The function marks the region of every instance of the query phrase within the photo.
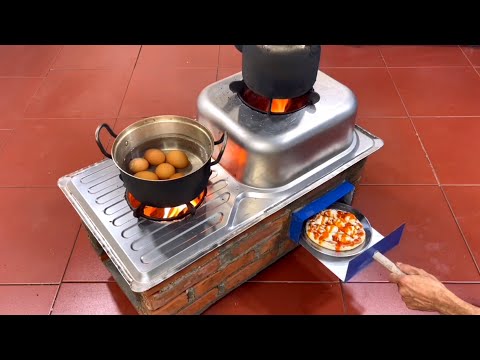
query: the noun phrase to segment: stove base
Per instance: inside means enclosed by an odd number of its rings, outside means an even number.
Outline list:
[[[89,237],[96,252],[119,285],[140,314],[150,315],[173,314],[200,314],[224,296],[272,264],[292,250],[297,246],[288,236],[291,213],[323,195],[344,181],[348,181],[357,186],[366,162],[364,159],[325,183],[295,201],[196,261],[181,271],[154,287],[144,292],[138,293],[132,292],[129,286],[90,232]],[[352,193],[344,201],[350,204],[353,199]]]

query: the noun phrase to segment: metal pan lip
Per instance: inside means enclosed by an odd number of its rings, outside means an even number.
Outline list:
[[[133,179],[151,183],[170,182],[179,179],[169,179],[157,180],[141,179],[137,178],[126,169],[122,162],[118,160],[116,154],[121,144],[125,142],[128,136],[144,127],[144,128],[161,125],[163,123],[181,123],[187,126],[193,127],[204,133],[210,139],[210,144],[204,144],[192,138],[189,139],[205,149],[208,155],[207,158],[198,168],[181,178],[185,178],[202,168],[213,159],[210,158],[214,151],[214,138],[210,131],[204,126],[194,119],[188,117],[177,115],[159,115],[141,119],[127,126],[117,135],[112,144],[111,149],[112,160],[123,175]],[[169,137],[177,137],[180,135],[171,134],[158,136],[159,139]],[[187,136],[179,136],[183,138]]]
[[[366,234],[366,238],[363,244],[354,249],[346,251],[339,252],[322,247],[310,239],[307,233],[307,224],[305,224],[304,229],[304,234],[303,238],[314,250],[322,254],[338,258],[343,258],[355,256],[360,254],[369,248],[372,236],[372,228],[370,223],[366,216],[363,215],[360,211],[344,203],[338,202],[321,211],[329,209],[341,210],[353,213],[361,222],[364,228]],[[308,222],[311,218],[306,221]]]

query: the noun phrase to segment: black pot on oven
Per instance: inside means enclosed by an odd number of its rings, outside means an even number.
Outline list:
[[[210,131],[196,121],[185,117],[165,115],[147,118],[130,125],[117,135],[108,124],[101,124],[97,129],[95,135],[96,141],[101,151],[106,157],[111,158],[120,171],[120,176],[128,192],[132,194],[142,204],[159,208],[175,207],[188,203],[199,196],[207,186],[211,171],[211,167],[219,162],[226,147],[227,135],[225,134],[216,142]],[[181,150],[189,157],[190,166],[182,170],[184,176],[176,179],[160,180],[147,180],[136,177],[129,171],[128,164],[133,158],[142,157],[144,152],[150,148],[158,148],[167,153],[171,150]],[[112,154],[107,153],[100,139],[100,131],[105,128],[115,139],[112,146]],[[214,151],[214,145],[223,144],[216,159],[211,159]]]
[[[291,99],[302,96],[312,89],[318,74],[321,51],[321,45],[236,45],[237,49],[242,52],[242,71],[243,79],[248,88],[257,94],[270,99]]]

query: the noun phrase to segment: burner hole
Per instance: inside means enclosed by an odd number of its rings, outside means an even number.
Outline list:
[[[232,92],[237,93],[237,94],[242,92],[244,88],[244,82],[242,81],[234,81],[229,84],[229,88]]]
[[[320,95],[317,93],[313,91],[312,91],[309,96],[309,100],[311,105],[313,105],[317,103],[320,99]]]

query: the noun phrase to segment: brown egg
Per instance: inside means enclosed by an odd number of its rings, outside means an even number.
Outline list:
[[[158,180],[158,176],[153,172],[149,171],[143,171],[136,173],[134,176],[141,179],[150,180]]]
[[[171,164],[167,163],[163,163],[159,165],[158,165],[155,171],[156,174],[160,180],[164,180],[168,179],[173,175],[175,174],[175,169]]]
[[[166,161],[175,167],[175,168],[180,169],[187,167],[189,165],[189,161],[188,158],[184,152],[179,150],[173,150],[168,153],[166,157]]]
[[[156,166],[162,163],[164,163],[166,158],[164,153],[161,150],[157,149],[148,149],[144,154],[144,158],[152,165]]]
[[[182,173],[176,173],[172,175],[169,179],[175,179],[183,177],[185,175]]]
[[[129,164],[129,169],[132,173],[136,174],[136,173],[144,171],[148,169],[149,165],[148,161],[143,158],[135,158],[131,160]]]

